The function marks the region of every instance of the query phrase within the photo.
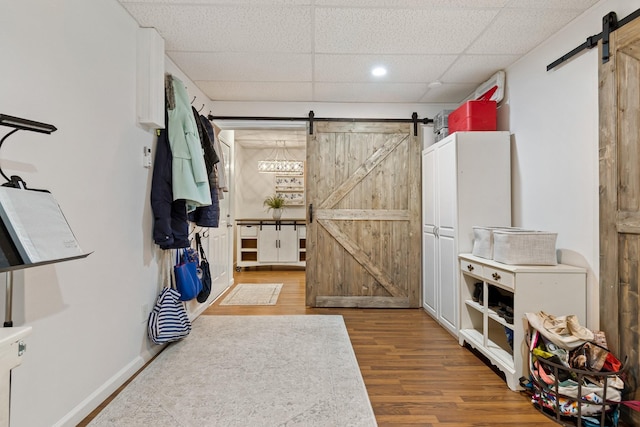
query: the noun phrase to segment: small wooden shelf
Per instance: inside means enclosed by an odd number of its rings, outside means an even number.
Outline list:
[[[241,257],[242,255],[242,261],[245,262],[257,262],[257,252],[242,252]]]
[[[242,238],[241,241],[241,246],[243,250],[249,250],[254,249],[252,250],[257,250],[257,238],[252,238],[248,239],[246,238]]]

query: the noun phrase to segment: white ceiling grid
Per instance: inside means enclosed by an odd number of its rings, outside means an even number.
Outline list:
[[[313,102],[458,103],[497,71],[507,67],[594,4],[596,0],[237,0],[119,0],[142,27],[155,27],[164,39],[167,54],[212,101],[292,101]],[[378,80],[370,75],[371,68],[379,64],[387,66],[388,74]],[[429,85],[437,80],[442,86]]]

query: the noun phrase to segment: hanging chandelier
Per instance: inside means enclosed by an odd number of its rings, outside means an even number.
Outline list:
[[[258,172],[263,173],[293,174],[298,175],[303,174],[304,170],[304,161],[290,160],[287,156],[288,153],[286,149],[285,141],[276,141],[276,148],[270,157],[265,160],[258,161]],[[282,149],[279,148],[279,142],[282,142]]]

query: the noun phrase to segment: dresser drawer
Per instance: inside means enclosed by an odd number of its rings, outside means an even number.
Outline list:
[[[496,269],[489,266],[484,266],[483,276],[487,281],[502,285],[503,286],[510,289],[515,289],[515,278],[513,273],[502,270]]]
[[[243,237],[257,237],[258,230],[258,226],[242,225],[244,226],[240,226],[240,236]]]
[[[483,265],[470,261],[466,260],[460,260],[460,268],[463,273],[467,273],[482,278],[483,276]]]

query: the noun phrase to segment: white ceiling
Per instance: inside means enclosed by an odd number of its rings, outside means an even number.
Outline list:
[[[165,40],[166,53],[185,74],[213,101],[277,101],[374,103],[459,103],[497,71],[507,67],[598,1],[594,0],[169,0],[118,0],[142,27],[154,27]],[[374,78],[370,72],[374,65],[384,65],[389,71],[383,78]]]

